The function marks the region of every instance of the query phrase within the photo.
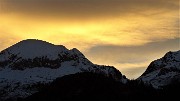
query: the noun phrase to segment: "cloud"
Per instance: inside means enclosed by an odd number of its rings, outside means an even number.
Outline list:
[[[122,73],[125,73],[123,74],[128,76],[126,77],[130,79],[135,79],[139,77],[141,75],[143,75],[141,74],[145,72],[145,69],[143,69],[147,67],[137,67],[139,68],[134,68],[121,70]]]
[[[9,33],[19,36],[25,39],[28,38],[36,38],[41,39],[52,42],[56,44],[64,44],[71,48],[76,47],[84,51],[94,46],[100,45],[127,46],[138,46],[146,44],[152,42],[164,41],[170,39],[179,38],[179,4],[178,0],[0,0],[0,6],[1,4],[0,13],[0,28],[4,30]],[[55,38],[60,38],[60,42],[53,39]]]
[[[136,13],[143,15],[143,16],[156,15],[162,12],[165,12],[173,10],[177,10],[179,6],[178,4],[178,0],[170,0],[172,1],[166,0],[0,0],[1,4],[3,4],[2,11],[6,13],[17,13],[22,14],[28,16],[41,16],[56,18],[60,18],[64,19],[68,18],[72,20],[73,19],[91,19],[91,18],[95,19],[99,18],[100,19],[112,17],[113,19],[114,17],[127,15],[138,14]]]
[[[152,61],[157,59],[163,57],[165,53],[166,53],[169,51],[175,51],[180,50],[180,38],[175,38],[177,39],[173,39],[159,42],[153,42],[139,46],[118,46],[108,45],[98,46],[92,47],[89,51],[85,52],[85,55],[91,60],[95,63],[100,64],[113,65],[121,71],[122,71],[122,73],[127,75],[130,78],[137,78],[137,73],[136,76],[134,76],[130,73],[123,71],[133,70],[136,68],[145,67],[140,69],[141,71],[145,70]],[[136,73],[135,70],[134,73]],[[140,73],[139,76],[141,75]]]
[[[179,10],[178,0],[0,0],[0,3],[2,6],[0,10],[0,28],[6,28],[9,33],[16,34],[25,38],[37,38],[59,44],[60,42],[54,41],[55,36],[62,39],[61,43],[67,45],[71,48],[77,44],[77,40],[81,40],[80,46],[79,44],[77,48],[79,48],[85,51],[88,47],[92,47],[99,44],[120,45],[133,46],[146,44],[150,42],[167,40],[172,39],[179,37],[179,14],[178,16]],[[71,38],[71,40],[68,39]]]
[[[139,46],[123,46],[105,45],[101,45],[90,48],[87,52],[88,55],[98,59],[98,57],[103,59],[104,58],[110,58],[109,60],[110,62],[112,58],[114,58],[113,61],[117,59],[118,61],[115,62],[122,63],[134,63],[134,62],[138,63],[138,61],[142,62],[142,60],[147,60],[148,59],[153,57],[155,58],[157,58],[155,54],[158,54],[162,56],[164,54],[168,51],[173,50],[171,51],[180,49],[180,38],[175,38],[177,39],[173,39],[159,42],[153,42]],[[138,58],[136,58],[140,56],[144,59],[142,59],[138,59]],[[153,55],[152,57],[150,56],[147,55],[149,54]],[[127,53],[129,54],[124,54]],[[145,59],[143,58],[147,58]],[[100,56],[102,57],[99,57]]]

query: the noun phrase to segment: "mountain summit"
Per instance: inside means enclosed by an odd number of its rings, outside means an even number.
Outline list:
[[[2,67],[6,67],[6,66],[10,67],[14,69],[19,69],[17,70],[23,69],[35,67],[40,67],[59,68],[62,62],[70,60],[75,60],[77,57],[79,60],[80,56],[81,58],[85,58],[84,56],[79,50],[75,49],[69,50],[65,47],[61,45],[54,45],[50,43],[44,41],[31,39],[27,39],[29,40],[24,40],[4,50],[0,53],[0,66]],[[86,58],[86,62],[93,64],[88,60]]]
[[[52,59],[56,59],[59,53],[68,51],[69,50],[65,47],[61,45],[54,45],[45,41],[38,40],[32,39],[27,39],[29,40],[24,40],[10,47],[3,51],[7,57],[7,54],[15,54],[25,59],[33,59],[34,57],[38,57],[47,56],[47,57]]]
[[[102,74],[108,77],[111,77],[116,80],[123,83],[127,82],[127,80],[118,70],[113,67],[109,66],[104,66],[96,65],[89,61],[80,51],[75,48],[71,50],[69,50],[65,47],[61,45],[54,45],[50,43],[44,41],[38,40],[28,39],[30,40],[25,40],[18,43],[0,52],[0,86],[0,93],[1,95],[0,100],[10,98],[15,99],[21,97],[19,98],[24,98],[38,92],[38,90],[37,85],[41,85],[50,83],[54,80],[65,75],[67,75],[84,72],[91,72],[95,73]]]
[[[150,84],[154,87],[156,88],[160,88],[164,86],[168,85],[174,82],[180,81],[180,51],[172,52],[171,51],[167,53],[166,52],[165,56],[159,59],[154,61],[149,65],[147,69],[142,75],[139,79],[146,83],[146,84]]]

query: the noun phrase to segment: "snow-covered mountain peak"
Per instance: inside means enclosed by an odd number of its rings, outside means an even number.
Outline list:
[[[58,45],[54,45],[50,43],[44,41],[32,39],[27,39],[29,40],[24,40],[10,47],[3,51],[7,54],[11,54],[18,55],[20,57],[28,59],[31,59],[35,57],[47,56],[52,59],[57,58],[57,54],[61,53],[62,52],[68,51],[68,49],[67,49],[63,46]]]
[[[79,56],[80,57],[86,57],[76,48],[72,48],[74,49],[69,50],[73,53],[71,54],[75,54]]]
[[[155,87],[158,88],[162,86],[164,86],[170,84],[172,81],[176,80],[180,80],[180,49],[179,51],[173,52],[171,52],[171,51],[165,54],[164,57],[161,58],[152,62],[148,67],[147,69],[142,75],[139,79],[140,79],[146,83],[151,84]]]
[[[167,62],[176,61],[180,61],[180,50],[176,52],[169,51],[171,52],[166,53],[164,57],[163,57]],[[179,69],[180,69],[180,68],[179,67]]]
[[[34,86],[41,84],[45,84],[50,83],[57,78],[67,75],[84,72],[88,72],[99,73],[104,75],[108,77],[112,77],[116,80],[120,82],[125,83],[127,82],[127,79],[123,77],[123,76],[120,71],[113,67],[107,66],[102,66],[96,65],[89,61],[78,49],[74,48],[70,50],[61,45],[54,45],[50,43],[44,41],[38,40],[28,39],[30,40],[25,40],[18,43],[0,52],[0,89],[3,93],[2,98],[1,96],[0,99],[14,98],[21,97],[23,98],[33,94],[34,93],[38,91],[38,89]]]

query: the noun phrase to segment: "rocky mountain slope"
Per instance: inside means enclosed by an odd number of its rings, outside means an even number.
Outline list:
[[[0,52],[0,96],[1,94],[0,100],[12,98],[12,99],[23,98],[24,98],[38,92],[38,85],[48,84],[50,83],[57,78],[61,77],[65,75],[73,74],[81,72],[91,72],[95,73],[102,74],[108,77],[112,77],[116,80],[120,82],[126,83],[127,79],[118,70],[113,67],[109,66],[102,66],[96,65],[91,62],[78,50],[74,48],[74,49],[69,50],[65,47],[60,45],[54,45],[45,41],[37,40],[29,39],[31,40],[25,40],[18,43]]]
[[[149,65],[147,69],[142,75],[142,76],[139,77],[138,80],[141,80],[147,84],[149,84],[156,88],[162,88],[164,86],[171,84],[171,83],[180,81],[180,51],[175,51],[177,52],[169,52],[165,54],[165,56],[159,59],[154,61]]]

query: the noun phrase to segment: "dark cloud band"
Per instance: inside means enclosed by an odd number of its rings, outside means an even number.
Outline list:
[[[6,12],[22,14],[32,16],[43,16],[60,17],[81,18],[79,19],[86,18],[95,18],[99,17],[100,18],[105,17],[118,16],[122,16],[126,14],[133,13],[137,14],[138,13],[146,13],[146,11],[156,10],[157,11],[162,11],[177,10],[178,8],[178,0],[0,0],[1,4],[4,3],[3,9],[1,9],[1,12]],[[147,12],[150,13],[152,12]]]

